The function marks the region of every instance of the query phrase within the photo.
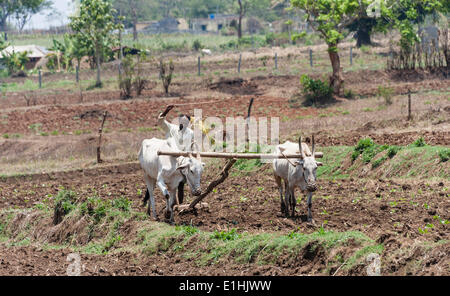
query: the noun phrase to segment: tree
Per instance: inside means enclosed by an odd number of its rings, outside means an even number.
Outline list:
[[[114,15],[117,11],[112,8],[112,4],[110,2],[102,0],[83,0],[80,5],[79,15],[77,16],[70,17],[70,28],[72,29],[79,40],[89,40],[91,43],[93,48],[97,69],[97,79],[96,86],[99,87],[102,85],[100,75],[100,71],[101,57],[104,56],[105,45],[116,44],[118,40],[113,32],[115,30],[122,30],[122,25],[114,23]]]
[[[332,66],[333,72],[330,78],[330,84],[335,94],[339,94],[341,90],[344,81],[340,64],[340,59],[338,51],[338,43],[344,38],[343,31],[346,27],[358,18],[361,5],[367,5],[372,1],[366,0],[316,0],[291,0],[292,7],[300,8],[306,12],[306,19],[313,29],[318,32],[325,41],[328,47],[328,53]]]
[[[408,50],[417,42],[419,41],[414,25],[422,23],[427,15],[435,13],[439,11],[448,12],[449,8],[445,6],[450,1],[446,0],[383,0],[385,1],[376,0],[380,7],[382,18],[382,23],[380,27],[385,30],[394,28],[399,30],[401,36],[400,43],[401,47]]]
[[[28,22],[32,16],[40,12],[48,9],[52,7],[52,2],[45,0],[17,0],[17,6],[14,12],[14,18],[16,19],[16,23],[19,31],[22,31],[24,27]]]
[[[47,0],[0,0],[0,28],[3,32],[7,30],[7,21],[12,15],[16,19],[19,29],[22,30],[25,25],[33,15],[51,7],[52,3]]]
[[[137,25],[138,21],[143,20],[150,14],[150,10],[151,6],[144,0],[113,0],[113,5],[116,10],[120,15],[124,17],[124,21],[126,25],[131,25],[133,29],[133,40],[137,41],[138,37],[137,30]]]

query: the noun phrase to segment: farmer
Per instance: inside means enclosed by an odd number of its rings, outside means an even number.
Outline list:
[[[178,124],[173,124],[168,122],[165,118],[167,113],[175,106],[171,105],[166,108],[166,110],[158,116],[158,124],[163,127],[166,133],[166,137],[170,146],[174,146],[182,151],[192,151],[191,147],[194,139],[194,132],[190,127],[190,123],[191,117],[188,115],[182,114],[178,116]],[[183,203],[184,195],[184,188],[185,180],[179,184],[178,191],[178,200],[180,204]]]

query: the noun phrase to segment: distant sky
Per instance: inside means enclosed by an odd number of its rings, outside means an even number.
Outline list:
[[[33,16],[30,21],[25,27],[25,29],[46,29],[52,26],[59,26],[68,23],[68,16],[70,16],[74,10],[74,6],[71,0],[50,0],[53,2],[53,6],[61,15],[50,19],[47,16],[50,11],[45,11],[44,13],[38,14]]]

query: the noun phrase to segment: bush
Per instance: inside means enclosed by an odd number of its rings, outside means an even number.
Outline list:
[[[120,66],[122,71],[121,70],[121,74],[119,77],[119,86],[121,90],[121,98],[123,99],[127,99],[132,97],[132,92],[133,80],[135,63],[132,56],[128,55],[124,57]]]
[[[422,147],[427,146],[427,144],[424,139],[425,138],[421,137],[419,138],[410,145],[413,147]]]
[[[388,148],[387,155],[389,158],[393,158],[402,148],[398,146],[391,146]]]
[[[25,75],[24,70],[25,70],[25,66],[26,64],[29,60],[27,51],[17,53],[13,51],[13,52],[5,54],[2,55],[1,58],[3,62],[8,70],[8,74],[12,76],[14,76],[21,75],[19,76]]]
[[[201,44],[200,40],[197,39],[193,41],[192,48],[194,51],[198,51],[202,49],[203,48],[205,47]]]
[[[450,158],[450,149],[448,148],[445,149],[438,152],[438,155],[442,163],[443,162],[447,162]]]
[[[320,79],[314,79],[305,74],[303,74],[300,79],[300,82],[302,86],[302,92],[306,99],[306,105],[314,105],[326,103],[328,101],[332,100],[333,96],[333,89],[329,86],[328,82],[323,81]]]
[[[160,77],[163,83],[163,86],[165,90],[165,92],[166,96],[169,92],[169,87],[171,83],[173,75],[174,67],[173,61],[170,59],[168,63],[167,63],[162,60],[160,60]]]
[[[357,145],[355,146],[354,151],[351,156],[353,161],[357,159],[359,155],[362,155],[362,159],[364,163],[368,163],[379,153],[389,148],[389,146],[385,145],[379,145],[375,144],[373,140],[370,138],[365,138],[360,140],[359,140]]]
[[[391,87],[378,86],[377,95],[378,97],[382,97],[384,99],[385,105],[390,105],[393,103],[393,99],[392,101],[394,91]]]
[[[234,228],[229,231],[219,231],[215,230],[213,236],[212,234],[211,238],[225,241],[229,241],[234,240],[240,237],[240,236],[236,231]]]

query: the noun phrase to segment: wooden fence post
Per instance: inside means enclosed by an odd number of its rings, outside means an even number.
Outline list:
[[[101,140],[102,136],[103,128],[108,112],[109,111],[105,111],[103,115],[103,117],[101,125],[99,129],[99,139],[97,149],[97,163],[102,163],[101,156]]]
[[[278,70],[278,60],[277,53],[275,53],[275,70]]]
[[[412,118],[411,109],[411,91],[412,90],[408,89],[408,120],[409,122]]]
[[[352,55],[353,57],[352,52],[352,47],[350,47],[350,63],[351,67],[353,63],[352,60]]]
[[[41,70],[40,68],[38,72],[39,76],[39,87],[41,90],[42,86],[42,75]]]
[[[238,64],[238,73],[240,73],[241,66],[242,54],[240,54]]]

